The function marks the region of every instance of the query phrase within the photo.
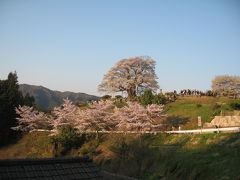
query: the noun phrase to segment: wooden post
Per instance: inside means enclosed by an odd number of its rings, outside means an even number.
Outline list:
[[[202,121],[201,116],[198,116],[198,127],[201,127],[201,135],[202,133]]]

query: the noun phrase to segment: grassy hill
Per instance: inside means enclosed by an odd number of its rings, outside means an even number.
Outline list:
[[[21,90],[24,95],[27,93],[31,94],[30,95],[34,96],[35,100],[36,106],[43,110],[49,110],[56,106],[58,106],[63,103],[63,99],[66,98],[67,98],[74,102],[81,101],[85,102],[93,100],[99,100],[99,97],[82,93],[66,92],[54,91],[49,89],[42,86],[38,86],[23,84],[22,84],[19,86],[20,92]]]
[[[217,98],[211,97],[197,97],[191,96],[187,97],[180,97],[174,102],[170,103],[165,106],[165,110],[170,119],[171,119],[176,122],[178,121],[184,125],[180,126],[184,129],[188,129],[197,128],[197,117],[201,115],[203,123],[208,122],[209,122],[215,117],[213,116],[220,115],[221,110],[222,111],[231,110],[231,107],[228,105],[233,102],[237,102],[240,103],[240,100],[228,99],[230,98],[222,97]]]
[[[88,134],[84,137],[79,145],[66,150],[61,144],[58,146],[57,153],[58,156],[80,156],[87,155],[93,158],[94,162],[103,169],[110,172],[138,178],[142,179],[155,180],[163,179],[167,180],[184,179],[182,180],[202,179],[225,180],[240,179],[240,133],[221,133],[219,134],[193,134],[171,135],[166,134],[150,135],[145,135],[107,134],[100,135],[97,139],[95,135]],[[226,98],[198,97],[180,97],[177,101],[170,103],[165,106],[165,110],[171,119],[177,121],[184,122],[183,128],[197,128],[196,118],[201,115],[204,122],[209,122],[215,115],[219,114],[221,110],[231,110],[229,103],[237,101]],[[33,132],[25,135],[15,144],[0,148],[0,159],[11,158],[40,158],[56,156],[56,151],[53,151],[52,137],[45,132]]]

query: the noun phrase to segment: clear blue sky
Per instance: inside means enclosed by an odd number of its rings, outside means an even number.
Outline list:
[[[206,90],[211,88],[211,80],[217,75],[240,75],[240,1],[236,0],[158,0],[83,0],[41,0],[37,1],[31,0],[0,0],[0,79],[5,79],[10,71],[17,71],[19,78],[19,83],[24,83],[36,85],[42,85],[54,90],[81,92],[99,95],[97,91],[97,86],[101,81],[105,73],[118,61],[124,58],[145,55],[150,56],[157,61],[156,70],[160,87],[165,91],[179,90],[185,88]]]

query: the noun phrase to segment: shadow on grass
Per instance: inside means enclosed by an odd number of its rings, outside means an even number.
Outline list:
[[[167,127],[169,130],[173,130],[173,128],[178,128],[179,126],[187,124],[189,122],[189,118],[185,118],[178,116],[168,116],[165,121],[165,123]]]
[[[0,138],[0,148],[2,148],[10,146],[14,144],[18,143],[19,140],[23,137],[23,133],[19,131],[10,131],[10,133],[1,137]]]
[[[109,148],[115,155],[114,158],[99,162],[100,166],[104,169],[111,172],[141,179],[172,179],[170,180],[179,179],[189,180],[196,179],[240,179],[240,173],[239,168],[240,166],[240,134],[228,134],[224,139],[210,145],[204,145],[200,148],[194,149],[183,147],[195,135],[189,135],[183,136],[183,141],[173,143],[166,145],[163,144],[158,147],[150,147],[150,143],[146,140],[150,137],[136,136],[134,139],[130,140],[124,135],[115,137],[115,140]],[[197,135],[196,138],[200,138],[201,142],[205,141],[211,138],[221,139],[222,136],[214,134],[209,136],[201,134],[203,135]],[[169,138],[164,135],[155,138]],[[172,148],[168,147],[172,146]]]

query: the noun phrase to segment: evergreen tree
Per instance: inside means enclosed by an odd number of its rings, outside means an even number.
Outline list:
[[[32,96],[28,93],[27,93],[24,98],[24,105],[32,107],[33,106],[35,106],[35,100],[33,96]]]
[[[164,95],[160,94],[156,94],[153,99],[152,102],[152,104],[166,104],[167,100],[167,99]]]
[[[148,89],[148,91],[147,89],[141,97],[141,104],[144,105],[152,104],[152,103],[154,96],[151,89]]]
[[[151,89],[148,89],[148,91],[147,89],[141,97],[141,104],[146,106],[147,105],[152,104],[156,104],[160,105],[161,104],[165,104],[167,103],[167,99],[164,95],[160,94],[155,94],[155,95],[153,94]]]
[[[29,95],[25,98],[24,98],[22,94],[19,90],[18,79],[17,74],[15,71],[14,73],[10,72],[6,80],[0,80],[0,145],[2,145],[8,142],[13,138],[14,132],[11,128],[11,127],[16,126],[16,119],[17,115],[14,109],[20,105],[24,105],[25,103],[25,99],[28,101],[27,105],[28,104],[31,105],[30,101],[33,102],[33,97],[29,96]]]

